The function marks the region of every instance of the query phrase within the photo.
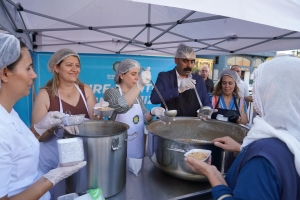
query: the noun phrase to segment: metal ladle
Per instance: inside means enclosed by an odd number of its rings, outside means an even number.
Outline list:
[[[161,94],[152,80],[150,80],[150,81],[157,93],[165,108],[165,110],[164,115],[170,117],[175,117],[177,114],[177,110],[168,110],[168,108],[162,96],[161,95]],[[140,68],[144,71],[146,70],[144,68]]]
[[[194,89],[198,100],[200,105],[200,108],[197,112],[199,115],[200,113],[206,115],[211,115],[213,111],[211,108],[212,107],[207,106],[203,106],[203,105],[200,98],[197,90],[196,87]]]

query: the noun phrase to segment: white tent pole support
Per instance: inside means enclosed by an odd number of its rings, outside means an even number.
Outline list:
[[[86,46],[94,48],[99,49],[113,53],[115,53],[115,52],[110,50],[94,46],[79,42],[77,42],[77,44]],[[75,41],[68,40],[55,37],[42,34],[39,34],[39,36],[47,37],[63,41],[69,42],[76,43]],[[58,43],[57,45],[59,45]]]
[[[285,38],[281,38],[281,40],[285,40],[296,39],[300,39],[300,37],[283,37]]]
[[[3,1],[0,1],[3,8],[7,14],[9,18],[9,19],[13,26],[16,31],[18,28],[14,20],[13,19],[13,18],[8,10],[8,9],[4,3]]]
[[[88,28],[53,28],[49,29],[26,29],[22,31],[25,32],[43,32],[58,31],[67,31],[82,30],[88,30]]]
[[[176,36],[184,38],[189,40],[193,40],[198,43],[205,45],[209,45],[210,44],[199,41],[195,41],[195,39],[190,38],[183,35],[182,35],[169,31],[168,33]],[[165,30],[157,27],[152,27],[155,29],[162,31],[163,31]]]
[[[151,4],[148,4],[148,24],[150,25],[151,21]],[[147,28],[147,43],[149,43],[150,39],[150,26]]]
[[[271,37],[238,37],[238,39],[247,39],[245,40],[250,39],[263,39],[261,40],[267,39],[271,39]],[[273,37],[272,36],[272,38],[273,38]]]
[[[11,7],[11,5],[9,9],[5,4],[7,3],[1,0],[0,3],[0,24],[4,29],[17,37],[19,37],[25,40],[25,43],[28,48],[28,49],[32,50],[33,49],[31,37],[23,32],[16,32],[18,31],[18,27],[23,26],[25,25],[20,23],[18,23],[13,20],[13,18],[10,13],[9,10],[15,9],[15,7]],[[15,17],[20,17],[20,15],[19,15]],[[20,21],[22,20],[17,20]]]
[[[144,51],[151,50],[159,52],[166,54],[173,55],[172,53],[167,52],[159,50],[153,49],[154,48],[150,48],[148,49],[140,50],[126,51],[123,52],[124,54],[129,53],[136,52],[140,52]]]
[[[25,12],[35,15],[46,18],[57,21],[62,22],[67,24],[72,25],[83,28],[88,28],[90,27],[79,24],[64,20],[60,19],[50,16],[39,13],[25,9],[23,9],[23,12]]]
[[[92,28],[95,29],[106,29],[121,28],[132,28],[139,27],[143,27],[146,25],[144,24],[133,24],[131,25],[122,25],[106,26],[96,26]]]
[[[124,53],[136,52],[141,51],[145,51],[150,50],[160,52],[167,54],[173,55],[173,53],[161,51],[159,49],[166,49],[164,48],[158,48],[158,49],[156,48],[152,48],[138,45],[134,44],[131,43],[130,45],[138,47],[143,48],[142,50],[125,51],[121,52],[123,53],[126,54]],[[170,46],[169,48],[171,48]]]
[[[195,13],[197,11],[192,11],[190,12],[185,16],[176,22],[168,28],[165,30],[160,34],[150,41],[149,43],[152,43],[159,38],[172,29],[176,26],[181,23],[186,19]]]
[[[203,48],[199,48],[201,49],[197,48],[199,49],[194,52],[196,52],[207,49],[210,47],[213,47],[218,48],[216,45],[220,44],[227,41],[227,39],[220,41],[216,43],[209,45]],[[228,50],[224,52],[229,52],[229,50]],[[223,51],[225,50],[221,50],[219,51]]]
[[[137,37],[146,30],[147,27],[144,27],[141,31],[130,40],[127,42],[128,43],[124,45],[119,51],[120,52],[127,46]]]
[[[168,33],[176,36],[184,38],[189,40],[193,40],[198,43],[209,46],[211,46],[210,44],[203,42],[196,40],[198,39],[193,39],[179,34],[169,31]],[[215,46],[215,48],[217,48],[221,50],[226,51],[226,52],[230,50],[228,50],[220,47]],[[163,31],[163,29],[157,27],[153,27],[153,28],[158,30]]]
[[[65,31],[82,30],[95,30],[104,29],[121,28],[130,28],[139,27],[143,27],[146,25],[144,24],[138,24],[136,25],[128,25],[112,26],[100,26],[96,27],[76,28],[58,28],[42,29],[27,29],[23,31],[26,32],[42,32],[59,31]]]
[[[117,37],[122,38],[129,41],[132,39],[130,38],[129,38],[119,35],[113,33],[105,32],[107,31],[98,30],[94,30],[94,31],[109,35]],[[137,40],[132,40],[139,44],[143,44],[145,43]]]
[[[153,43],[153,45],[169,44],[172,43],[180,43],[187,42],[204,41],[215,40],[226,39],[226,41],[228,37],[223,37],[219,38],[212,38],[200,39],[196,39],[180,40],[176,41],[162,42]],[[268,38],[263,38],[266,39],[270,39]],[[254,38],[257,39],[259,38]]]
[[[98,30],[94,30],[93,27],[90,27],[75,23],[60,19],[46,15],[41,14],[36,12],[25,9],[23,9],[23,11],[31,14],[43,17],[54,20],[68,24],[76,26],[83,28],[89,29],[94,31],[102,33],[113,36],[121,38],[128,40],[132,40],[129,38],[128,38],[115,34],[104,31]],[[143,44],[143,42],[139,41],[135,41],[138,43]]]
[[[5,0],[12,5],[16,8],[17,8],[17,6],[14,2],[10,0]]]
[[[217,15],[219,16],[215,16],[200,18],[198,18],[187,20],[182,21],[181,24],[192,23],[201,22],[214,20],[225,19],[230,18],[228,17],[221,16]],[[153,27],[156,26],[154,27],[158,26],[162,26],[174,24],[174,22],[164,22],[166,23],[161,23],[151,24]]]
[[[64,31],[83,30],[90,30],[91,27],[81,27],[77,28],[73,27],[75,28],[59,28],[41,29],[26,29],[22,31],[27,32],[40,32],[57,31]],[[144,24],[136,24],[134,25],[124,25],[106,26],[94,26],[93,25],[92,30],[106,29],[121,28],[130,28],[139,27],[143,27],[146,25]],[[193,23],[203,21],[215,20],[220,19],[224,19],[229,17],[218,16],[214,16],[214,17],[201,18],[189,20],[184,20],[186,21],[181,22],[182,24],[187,23]],[[151,24],[152,27],[157,26],[161,26],[170,25],[175,23],[177,22],[166,22],[168,23],[163,23]],[[150,25],[150,20],[148,20],[148,24]]]
[[[299,32],[294,31],[293,32],[289,32],[289,33],[274,37],[270,39],[268,39],[264,41],[256,43],[252,45],[251,45],[238,49],[235,50],[235,51],[229,53],[234,53],[238,51],[242,50],[255,46],[265,43],[275,40],[278,40],[286,36],[291,35]]]
[[[166,44],[179,43],[192,42],[195,40],[193,39],[190,39],[186,40],[180,40],[176,41],[162,42],[152,43],[152,45],[159,45]]]
[[[68,43],[63,43],[49,44],[43,44],[38,46],[52,46],[61,45],[65,45],[78,44],[78,42],[66,42]],[[94,43],[92,44],[97,43],[110,43],[113,41],[111,40],[106,40],[104,41],[97,41],[83,42],[80,44],[87,44]]]
[[[216,49],[207,48],[202,50],[207,50],[220,52],[224,52],[224,51]]]
[[[16,8],[18,12],[18,14],[22,22],[24,28],[27,29],[27,27],[25,23],[21,13],[19,9],[19,8],[20,7]],[[32,40],[29,34],[30,33],[26,33],[26,35],[28,39],[31,43],[32,47],[33,46],[35,41],[33,41],[33,38]],[[21,6],[21,4],[18,5]]]

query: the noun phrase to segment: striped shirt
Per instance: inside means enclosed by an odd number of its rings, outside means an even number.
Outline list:
[[[116,88],[111,88],[106,90],[104,94],[104,100],[108,102],[109,102],[109,107],[115,109],[110,119],[115,121],[117,114],[123,114],[127,112],[133,106],[129,106],[124,96],[124,93],[121,95],[119,91],[118,86],[114,87]],[[148,111],[140,95],[139,94],[137,98],[139,102],[139,103],[141,106],[143,114],[146,114]],[[138,104],[137,99],[136,101],[135,99],[134,104]],[[147,122],[146,119],[145,121]]]
[[[228,107],[227,107],[223,97],[222,95],[218,96],[214,96],[216,95],[212,96],[212,104],[213,108],[219,109],[236,110],[235,103],[234,104],[234,99],[233,96],[230,102]],[[236,104],[238,105],[240,113],[247,113],[247,107],[246,102],[243,98],[237,99],[236,97]],[[220,96],[220,99],[218,107],[215,107],[218,101],[218,99]]]

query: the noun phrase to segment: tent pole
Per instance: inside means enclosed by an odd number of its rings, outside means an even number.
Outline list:
[[[103,50],[113,53],[115,53],[115,52],[110,50],[98,47],[91,45],[85,44],[84,42],[80,43],[82,42],[77,42],[73,41],[60,38],[55,37],[42,34],[37,35],[40,36],[42,36],[51,38],[63,41],[74,43],[90,47]],[[42,46],[44,45],[39,45]],[[57,45],[59,45],[58,43]]]
[[[128,44],[124,44],[126,45],[122,47],[119,51],[119,53],[127,46],[137,37],[143,32],[144,32],[144,30],[148,27],[145,26],[139,33],[130,40],[126,43]]]
[[[190,38],[176,33],[169,31],[168,33],[176,36],[181,37],[186,39],[195,41],[196,42],[204,45],[211,46],[210,44],[204,42],[198,41],[200,40]],[[229,50],[219,47],[215,46],[215,48],[222,50],[226,52],[230,51]],[[163,31],[163,29],[156,27],[152,27],[155,29]]]
[[[234,52],[235,52],[249,48],[255,46],[265,43],[275,40],[278,40],[283,38],[283,37],[297,33],[299,32],[293,31],[276,37],[271,38],[261,42],[256,43],[252,45],[247,46],[239,49],[234,50]]]
[[[160,34],[150,41],[149,43],[152,43],[159,38],[168,32],[176,26],[181,23],[186,19],[195,13],[197,11],[192,11],[190,12],[185,16],[176,22],[171,26],[165,30]]]
[[[19,27],[23,27],[25,25],[20,22],[22,21],[21,19],[17,19],[17,21],[14,21],[12,15],[9,13],[15,12],[15,7],[13,6],[9,6],[7,2],[1,0],[0,3],[0,25],[7,31],[19,38],[25,39],[24,40],[24,41],[29,50],[33,50],[32,41],[28,35],[23,32],[17,32],[19,29]],[[17,17],[17,18],[21,16],[19,15],[15,16]]]
[[[148,4],[148,24],[152,23],[151,22],[151,4]],[[148,27],[147,30],[147,43],[151,42],[150,41],[150,27]]]

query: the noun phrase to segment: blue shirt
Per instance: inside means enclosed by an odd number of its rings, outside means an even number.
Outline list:
[[[249,199],[253,200],[258,199],[285,200],[300,199],[300,178],[296,170],[294,162],[294,155],[289,150],[285,143],[275,138],[271,138],[267,139],[264,139],[251,143],[242,150],[229,170],[225,179],[228,185],[228,187],[224,185],[220,185],[213,188],[212,192],[214,199],[216,199],[225,194],[229,194],[233,196],[224,198],[224,200],[235,199]]]

